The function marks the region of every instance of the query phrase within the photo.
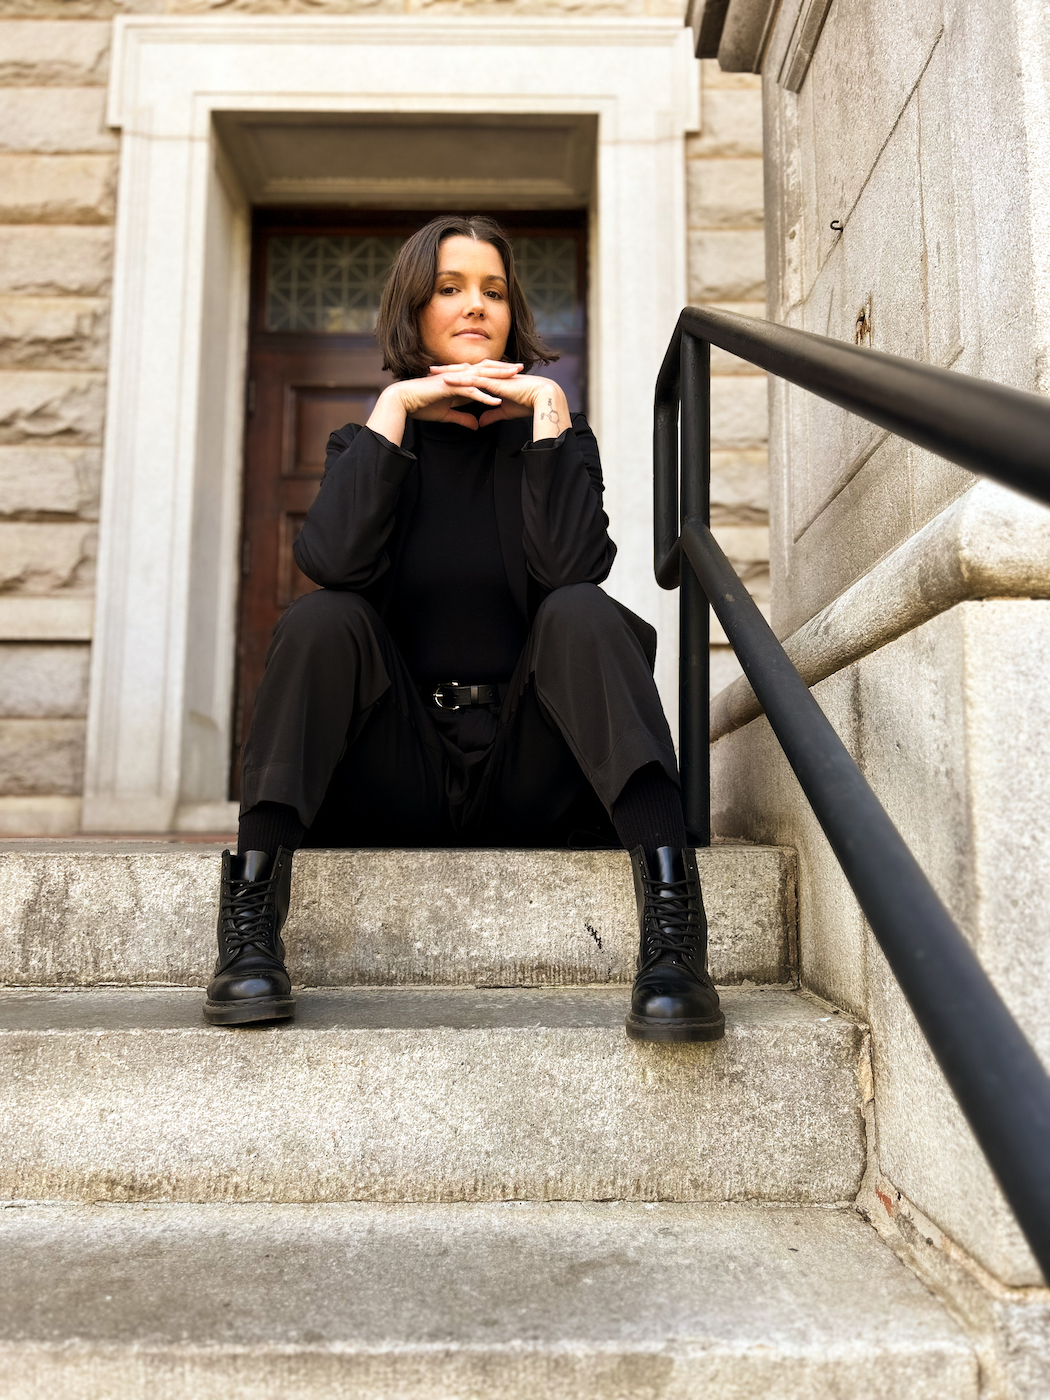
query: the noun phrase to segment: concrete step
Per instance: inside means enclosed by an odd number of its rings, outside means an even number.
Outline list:
[[[6,1400],[61,1396],[85,1400],[328,1400],[336,1395],[366,1400],[701,1400],[977,1400],[979,1367],[972,1346],[938,1301],[907,1272],[855,1213],[823,1209],[557,1203],[504,1205],[38,1206],[0,1210],[0,1355]]]
[[[659,1046],[627,1040],[622,1023],[630,994],[623,988],[512,990],[358,988],[303,993],[298,1022],[233,1031],[203,1024],[199,991],[141,990],[0,993],[0,1198],[133,1201],[544,1200],[749,1200],[839,1202],[855,1197],[864,1165],[861,1084],[866,1052],[862,1028],[802,994],[784,989],[725,992],[726,1039],[707,1045]]]
[[[631,981],[638,937],[629,860],[624,852],[481,850],[431,851],[300,851],[294,862],[292,908],[285,936],[292,979],[305,986],[428,984],[437,985],[566,985]],[[202,986],[212,974],[221,848],[133,842],[0,842],[0,984],[68,986],[147,984]],[[794,852],[778,848],[721,844],[698,854],[710,925],[712,975],[722,984],[793,981],[796,901]]]

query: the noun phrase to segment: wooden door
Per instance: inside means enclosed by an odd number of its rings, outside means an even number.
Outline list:
[[[286,606],[314,586],[296,567],[291,546],[318,491],[329,433],[350,422],[364,423],[390,376],[383,371],[373,331],[383,283],[400,243],[429,217],[421,214],[358,216],[353,224],[335,222],[331,214],[309,214],[293,222],[286,211],[257,211],[254,235],[237,668],[231,796],[239,797],[240,751],[250,726],[255,697],[275,625]],[[586,387],[585,280],[585,230],[581,214],[571,211],[550,216],[500,216],[515,240],[525,289],[542,332],[563,357],[547,371],[565,387],[571,410],[584,407]]]

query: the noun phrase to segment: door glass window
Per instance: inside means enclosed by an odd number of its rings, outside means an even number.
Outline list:
[[[353,334],[372,332],[375,327],[382,290],[403,238],[367,235],[331,236],[291,235],[271,237],[268,246],[265,310],[265,330]]]
[[[265,330],[272,332],[289,331],[340,334],[368,333],[374,330],[383,287],[403,238],[395,236],[353,235],[288,235],[272,237],[268,242],[265,305]],[[552,236],[521,236],[513,240],[518,275],[541,335],[573,334],[582,331],[582,306],[577,287],[577,242],[571,238]]]

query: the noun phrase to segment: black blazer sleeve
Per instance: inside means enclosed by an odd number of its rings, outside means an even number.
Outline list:
[[[416,459],[413,454],[395,446],[373,431],[351,424],[333,433],[328,442],[325,471],[318,495],[292,548],[299,569],[312,581],[328,589],[362,590],[379,580],[391,565],[386,546],[393,529],[399,494],[406,475]]]
[[[527,444],[522,450],[522,500],[524,519],[523,539],[528,571],[547,590],[579,582],[600,583],[608,576],[617,549],[608,536],[608,519],[602,508],[604,486],[597,442],[583,414],[572,414],[570,427],[556,439]]]

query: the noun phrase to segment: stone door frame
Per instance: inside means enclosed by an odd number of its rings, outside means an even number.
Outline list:
[[[651,580],[651,397],[656,371],[686,294],[685,135],[699,127],[699,76],[688,32],[675,18],[540,18],[487,21],[413,16],[227,17],[128,16],[116,19],[108,121],[122,132],[97,592],[83,818],[85,830],[157,831],[224,827],[232,711],[250,235],[248,201],[214,134],[213,112],[587,113],[599,119],[591,252],[591,411],[606,462],[607,503],[620,553],[609,589],[661,626],[663,652],[659,680],[674,718],[677,607]]]

